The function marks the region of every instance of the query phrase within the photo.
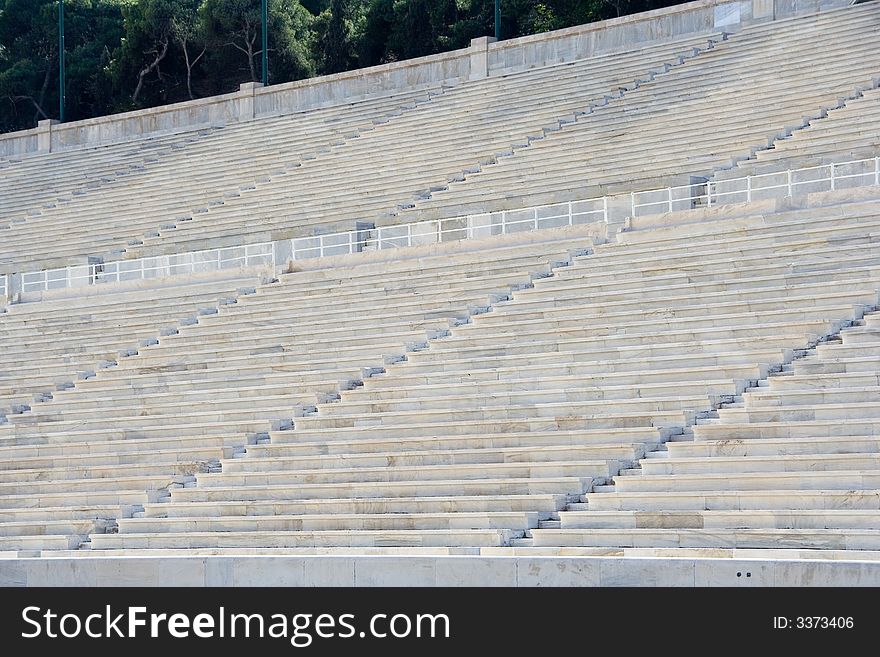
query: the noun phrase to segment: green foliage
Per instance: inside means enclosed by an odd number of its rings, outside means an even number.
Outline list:
[[[66,115],[71,120],[233,91],[243,82],[261,79],[261,0],[65,0]],[[276,83],[467,47],[471,38],[494,33],[494,0],[269,0],[269,81]],[[0,0],[0,132],[33,127],[38,120],[58,116],[58,0]],[[679,0],[502,0],[502,38],[511,38],[674,4]]]

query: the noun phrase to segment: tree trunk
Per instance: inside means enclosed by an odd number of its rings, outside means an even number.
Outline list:
[[[235,36],[242,36],[245,47],[243,47],[233,40],[229,44],[243,53],[247,58],[252,81],[257,82],[258,80],[254,63],[254,57],[263,51],[254,51],[254,43],[258,35],[256,32],[251,36],[249,27],[239,33]]]
[[[247,40],[247,48],[248,60],[252,81],[254,82],[258,81],[257,78],[254,64],[254,60],[255,54],[253,49],[253,45],[256,38],[256,33],[253,38]]]
[[[137,102],[137,99],[142,89],[145,77],[155,70],[166,55],[168,50],[168,39],[166,38],[161,43],[161,49],[157,54],[153,62],[139,72],[138,81],[137,85],[132,97],[132,102]]]
[[[42,106],[43,106],[48,88],[55,59],[54,55],[49,58],[46,67],[46,71],[38,100],[34,100],[31,96],[30,101],[34,104],[36,112],[35,113],[34,119],[35,125],[38,121],[41,114],[44,119],[48,118],[48,117]]]
[[[197,57],[191,61],[189,57],[187,39],[180,39],[179,41],[185,57],[185,61],[187,72],[187,88],[189,97],[192,101],[194,98],[191,85],[191,74],[192,70],[197,63],[206,52],[206,47],[204,47]]]

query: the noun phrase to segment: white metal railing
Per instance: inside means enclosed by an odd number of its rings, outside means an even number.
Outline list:
[[[484,237],[609,220],[609,196],[596,198],[390,226],[354,230],[292,239],[191,252],[180,254],[66,267],[22,274],[22,291],[27,292],[67,288],[101,283],[148,279],[242,267],[276,266],[276,252],[295,260],[350,254],[368,250],[416,246]],[[824,191],[871,185],[880,186],[880,157],[863,159],[715,181],[710,180],[686,185],[630,193],[630,209],[633,216],[688,209],[701,206],[757,200],[781,189],[789,196],[804,186],[813,186],[806,191]],[[0,279],[0,298],[5,297],[8,287],[7,278],[3,275]]]
[[[809,192],[834,191],[839,189],[875,185],[880,187],[880,157],[862,159],[753,175],[717,181],[709,180],[690,184],[631,193],[631,216],[638,216],[689,209],[701,205],[711,206],[724,203],[749,202],[769,197],[767,193],[782,190],[790,197],[805,186],[810,186]]]
[[[22,274],[22,292],[51,290],[93,285],[102,283],[152,279],[178,275],[208,272],[241,267],[275,266],[274,243],[262,243],[190,252],[176,255],[148,257],[137,259],[71,266]]]
[[[291,257],[295,260],[356,253],[362,251],[415,246],[477,238],[608,220],[607,196],[591,199],[536,206],[520,209],[459,216],[452,218],[318,235],[312,237],[294,238],[290,240]]]
[[[0,306],[5,304],[8,291],[7,274],[0,274]]]

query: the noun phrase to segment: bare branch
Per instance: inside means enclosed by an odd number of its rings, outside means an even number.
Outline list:
[[[137,85],[132,97],[133,102],[137,102],[137,99],[142,89],[144,78],[159,66],[159,64],[166,55],[168,50],[169,43],[166,36],[161,43],[161,49],[156,56],[152,63],[142,69],[139,73]],[[150,52],[156,52],[155,50]]]

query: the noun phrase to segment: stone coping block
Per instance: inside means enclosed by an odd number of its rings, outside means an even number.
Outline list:
[[[855,552],[851,560],[808,560],[778,558],[770,554],[764,558],[561,557],[501,556],[128,556],[21,558],[0,558],[0,585],[5,586],[322,586],[489,586],[500,587],[575,586],[880,586],[880,562],[859,559]]]

